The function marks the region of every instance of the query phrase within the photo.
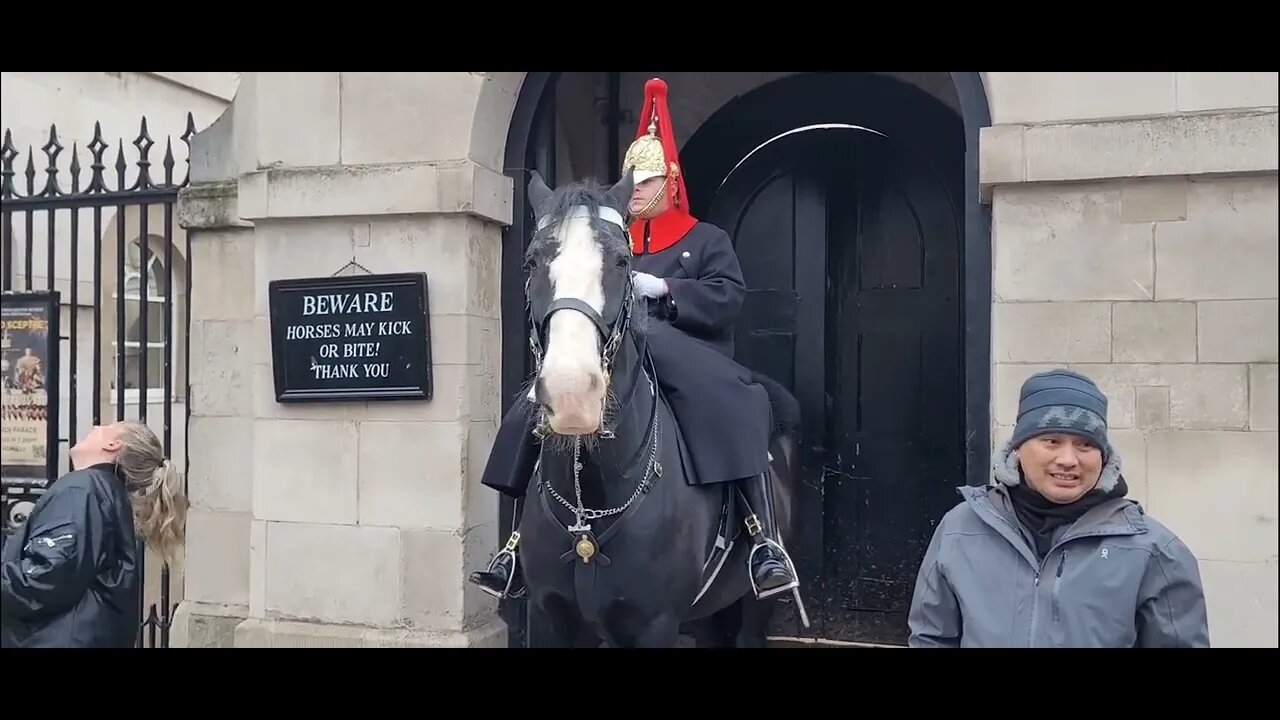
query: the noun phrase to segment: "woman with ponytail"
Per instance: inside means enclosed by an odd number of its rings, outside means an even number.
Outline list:
[[[134,647],[140,626],[141,554],[139,539],[170,563],[183,540],[187,505],[180,477],[151,428],[135,422],[121,421],[110,425],[96,426],[69,451],[74,470],[55,481],[39,500],[22,528],[5,542],[0,573],[0,647]]]

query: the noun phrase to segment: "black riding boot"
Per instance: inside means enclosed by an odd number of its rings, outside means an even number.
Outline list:
[[[523,500],[516,500],[513,512],[512,530],[504,546],[497,552],[486,571],[472,573],[469,577],[469,581],[479,586],[481,590],[500,599],[519,597],[523,594],[525,589],[521,575],[517,551],[520,535],[518,529],[523,504]]]
[[[783,549],[778,535],[769,479],[767,473],[739,482],[739,498],[744,504],[747,515],[745,523],[753,541],[753,546],[748,561],[754,589],[758,599],[763,599],[799,586],[789,558]]]

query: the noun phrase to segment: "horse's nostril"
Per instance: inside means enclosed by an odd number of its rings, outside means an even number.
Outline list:
[[[592,374],[590,378],[590,382],[589,389],[591,392],[595,392],[601,389],[601,380],[600,376],[596,374]]]
[[[549,401],[544,378],[538,377],[535,382],[535,397],[537,401],[545,407],[549,407]]]

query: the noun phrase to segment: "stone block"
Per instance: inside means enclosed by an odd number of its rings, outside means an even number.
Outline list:
[[[355,524],[358,520],[358,433],[355,423],[345,421],[259,420],[254,421],[254,440],[253,459],[255,470],[253,492],[254,517],[258,519],[310,523]]]
[[[411,529],[400,531],[403,551],[399,568],[404,591],[403,600],[398,609],[401,622],[417,628],[458,631],[464,628],[464,596],[465,574],[471,570],[464,565],[463,536],[459,529],[445,530]]]
[[[1280,358],[1280,300],[1206,301],[1197,303],[1198,323],[1198,352],[1200,362],[1276,363]]]
[[[483,625],[461,632],[442,632],[396,629],[369,629],[364,635],[363,647],[370,648],[508,648],[508,628],[499,620],[493,620]]]
[[[429,271],[429,299],[433,314],[444,315],[462,314],[495,319],[500,317],[500,259],[501,233],[499,229],[474,218],[456,215],[405,219],[386,219],[373,222],[370,228],[368,255],[371,260],[386,267]]]
[[[487,167],[499,170],[503,167],[503,161],[506,150],[506,140],[519,93],[526,76],[525,72],[483,72],[484,79],[477,99],[470,139],[470,157],[476,162]],[[594,102],[594,94],[578,96],[586,102]],[[571,73],[560,77],[574,77]]]
[[[1276,72],[1176,72],[1176,110],[1180,112],[1194,112],[1223,109],[1274,107],[1280,104],[1278,100]]]
[[[289,167],[306,167],[335,165],[340,162],[339,141],[342,127],[341,123],[340,72],[260,72],[257,76],[253,110],[257,168],[278,166]],[[369,112],[390,115],[386,107],[370,108]]]
[[[177,226],[191,231],[230,228],[246,229],[253,227],[251,223],[240,218],[238,198],[238,181],[230,180],[197,184],[195,165],[193,161],[192,172],[192,185],[180,191],[175,205],[174,222]],[[192,233],[192,245],[202,242],[200,233]],[[191,153],[196,154],[195,141]]]
[[[1121,190],[1121,221],[1129,223],[1185,220],[1187,208],[1187,182],[1185,178],[1178,178],[1163,179],[1135,180],[1126,182]]]
[[[1164,429],[1170,426],[1170,389],[1166,386],[1139,386],[1135,388],[1136,412],[1136,426],[1141,429]]]
[[[367,628],[318,623],[277,620],[248,619],[240,623],[235,630],[234,647],[276,648],[507,648],[507,628],[499,620],[462,632],[425,631],[411,628]]]
[[[466,471],[463,500],[465,526],[469,532],[478,532],[488,534],[492,539],[496,532],[495,526],[498,518],[498,493],[480,483],[496,437],[498,423],[496,419],[476,420],[471,421],[467,443]]]
[[[1127,496],[1145,506],[1149,503],[1146,436],[1142,431],[1133,429],[1120,429],[1108,428],[1108,438],[1121,459],[1122,474],[1129,489]]]
[[[1239,562],[1203,560],[1199,563],[1202,582],[1204,586],[1211,643],[1213,648],[1276,648],[1278,643],[1277,620],[1277,563],[1274,557],[1266,562]]]
[[[1175,108],[1175,72],[990,72],[987,76],[993,123],[1046,123],[1085,119],[1103,119],[1119,117],[1153,115],[1173,112]]]
[[[463,524],[463,488],[466,482],[467,422],[419,423],[366,421],[359,423],[359,524],[406,528],[427,528],[450,532],[458,530]]]
[[[1137,423],[1136,387],[1169,387],[1169,426],[1176,429],[1245,429],[1248,417],[1247,371],[1245,365],[1183,364],[1070,364],[1070,368],[1091,377],[1109,398],[1109,426],[1114,427],[1135,427]]]
[[[195,509],[250,513],[252,509],[252,489],[253,473],[251,448],[253,441],[252,424],[240,418],[193,416],[190,420],[190,465],[187,475],[188,499]]]
[[[254,346],[254,324],[252,320],[206,321],[192,321],[189,331],[190,355],[190,382],[191,414],[199,416],[252,417],[253,397],[246,389],[251,375],[251,350]]]
[[[1274,173],[1267,177],[1250,177],[1197,180],[1189,183],[1187,219],[1181,222],[1157,223],[1155,231],[1155,298],[1160,299],[1273,299],[1280,295],[1280,284],[1277,280],[1278,214],[1277,181]]]
[[[1202,432],[1167,431],[1150,434],[1147,439],[1149,512],[1180,536],[1201,560],[1260,562],[1276,558],[1277,552],[1277,432]]]
[[[174,648],[233,648],[236,627],[245,619],[246,613],[244,606],[232,606],[195,602],[187,598],[178,606],[173,615],[170,645]]]
[[[997,189],[993,206],[994,294],[998,300],[1040,301],[1053,300],[1151,300],[1154,278],[1152,226],[1148,224],[1124,224],[1120,222],[1120,191],[1114,186],[1084,185],[1080,186],[1015,186]]]
[[[483,74],[463,72],[342,72],[341,77],[341,158],[344,165],[368,165],[460,159],[469,157],[473,124],[476,120],[477,101],[484,79]]]
[[[250,531],[250,591],[249,614],[254,617],[264,617],[266,613],[267,557],[267,534],[268,522],[260,520],[253,520]]]
[[[1280,145],[1277,141],[1277,113],[1273,112],[1236,112],[1214,115],[1186,115],[1101,122],[1028,127],[1025,134],[1026,178],[1029,182],[1053,182],[1142,177],[1174,177],[1210,174],[1275,172]]]
[[[206,320],[251,320],[254,316],[254,244],[252,234],[242,231],[199,231],[198,240],[193,239],[191,266],[197,268],[199,282],[192,282],[191,320],[195,321]]]
[[[280,168],[247,173],[238,179],[239,211],[242,217],[255,222],[272,219],[338,218],[398,215],[455,213],[472,215],[503,224],[511,223],[511,178],[465,159],[431,163],[361,166],[346,165],[304,169]]]
[[[1065,302],[1008,303],[1002,302],[994,305],[994,355],[996,362],[1106,362],[1111,360],[1111,307],[1109,303]]]
[[[447,364],[459,364],[492,365],[500,362],[501,344],[501,326],[498,318],[457,314],[432,314],[431,322],[432,359],[434,363]]]
[[[1024,127],[1020,125],[996,125],[980,128],[979,147],[980,156],[979,167],[979,184],[984,188],[994,184],[1019,183],[1025,181],[1025,159],[1023,148]]]
[[[394,528],[350,526],[285,522],[271,522],[267,529],[265,610],[270,618],[386,626],[394,625],[400,616],[401,580],[401,531]]]
[[[1194,303],[1172,302],[1118,302],[1113,305],[1112,326],[1112,358],[1115,362],[1134,363],[1177,363],[1195,362],[1197,358],[1196,307]]]
[[[995,422],[999,425],[1011,426],[1016,425],[1021,386],[1031,375],[1056,369],[1062,369],[1066,365],[1042,364],[1016,364],[1000,362],[995,365],[994,391],[993,400]]]
[[[1280,430],[1280,422],[1277,418],[1278,395],[1280,391],[1277,378],[1277,364],[1250,365],[1249,374],[1250,402],[1249,421],[1249,428],[1253,430]]]
[[[241,512],[215,512],[193,509],[188,512],[186,548],[186,565],[188,569],[184,591],[185,598],[197,602],[245,606],[249,603],[250,528],[252,519],[249,513]]]

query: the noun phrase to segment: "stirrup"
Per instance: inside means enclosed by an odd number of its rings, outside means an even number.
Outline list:
[[[520,571],[518,566],[519,560],[515,551],[520,539],[520,534],[518,530],[512,532],[506,543],[494,556],[484,572],[488,574],[492,574],[500,559],[505,555],[510,557],[511,563],[506,583],[501,592],[496,592],[490,588],[480,583],[474,583],[479,589],[487,594],[500,600],[523,597],[527,589],[523,584],[515,594],[511,594],[511,587],[517,575]]]
[[[799,589],[799,575],[794,563],[789,554],[783,545],[762,534],[762,527],[757,517],[753,513],[745,521],[750,536],[762,535],[763,542],[754,542],[747,559],[747,570],[748,580],[757,599],[764,600],[790,590],[797,607],[802,624],[807,630],[811,625]],[[774,548],[781,556],[791,575],[792,581],[779,587],[770,589],[762,594],[760,588],[756,585],[754,575],[752,571],[754,557],[757,551],[766,546]]]

